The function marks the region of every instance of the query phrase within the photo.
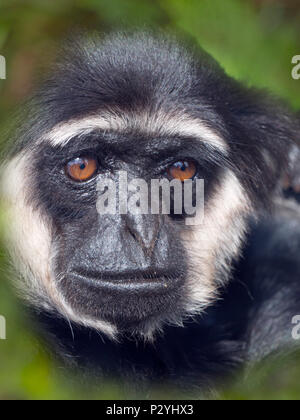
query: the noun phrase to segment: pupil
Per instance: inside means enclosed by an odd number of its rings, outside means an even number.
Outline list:
[[[187,167],[185,163],[182,163],[181,169],[182,171],[186,171]]]
[[[83,170],[84,170],[86,166],[83,162],[80,166],[80,169]]]

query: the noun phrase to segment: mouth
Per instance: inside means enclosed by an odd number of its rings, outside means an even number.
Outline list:
[[[86,284],[106,291],[119,292],[125,292],[149,293],[153,294],[154,292],[158,293],[169,292],[179,287],[184,282],[184,276],[181,272],[170,270],[142,270],[118,272],[101,272],[89,271],[78,269],[74,269],[68,276]]]
[[[160,319],[161,320],[174,318],[176,314],[181,314],[183,308],[182,303],[184,299],[184,286],[186,277],[184,271],[172,268],[168,269],[156,269],[150,268],[146,270],[122,271],[94,270],[88,270],[84,267],[73,266],[68,269],[58,283],[58,288],[72,308],[86,316],[109,322],[117,326],[121,331],[143,328],[144,323],[150,320]]]

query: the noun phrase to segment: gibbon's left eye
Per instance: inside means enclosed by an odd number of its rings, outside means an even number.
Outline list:
[[[84,182],[90,179],[96,174],[98,167],[96,159],[89,157],[79,157],[81,158],[76,158],[67,163],[65,167],[65,170],[68,176],[75,181],[80,182]]]
[[[197,172],[197,168],[196,163],[192,160],[183,160],[181,161],[176,162],[171,166],[169,167],[167,171],[170,176],[174,179],[175,179],[179,180],[183,182],[186,180],[192,179],[196,174]]]

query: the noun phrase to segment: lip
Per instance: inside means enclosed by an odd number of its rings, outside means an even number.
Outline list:
[[[87,284],[87,285],[108,291],[120,291],[124,292],[128,291],[145,292],[145,291],[168,292],[181,285],[184,277],[182,273],[178,273],[165,271],[152,271],[154,272],[142,271],[118,273],[104,272],[106,273],[77,270],[76,269],[67,274],[69,278],[74,278]]]

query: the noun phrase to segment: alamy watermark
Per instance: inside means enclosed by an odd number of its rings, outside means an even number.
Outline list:
[[[177,179],[170,181],[166,178],[160,179],[152,179],[149,183],[142,179],[133,179],[128,182],[128,174],[124,170],[117,173],[117,180],[109,178],[100,181],[97,185],[97,191],[98,195],[97,204],[97,210],[100,215],[111,214],[126,214],[130,213],[135,215],[148,214],[185,215],[185,225],[198,225],[203,223],[204,217],[204,179],[199,179],[182,181]]]
[[[295,325],[293,329],[292,330],[292,338],[295,340],[300,340],[300,315],[297,315],[293,317],[291,322],[292,322],[293,325]]]
[[[292,70],[292,78],[295,80],[299,80],[300,78],[300,55],[297,55],[292,58],[292,63],[294,66]]]
[[[5,317],[0,315],[0,340],[6,340],[6,321]]]
[[[6,60],[4,56],[0,55],[0,79],[5,80],[6,78]]]

